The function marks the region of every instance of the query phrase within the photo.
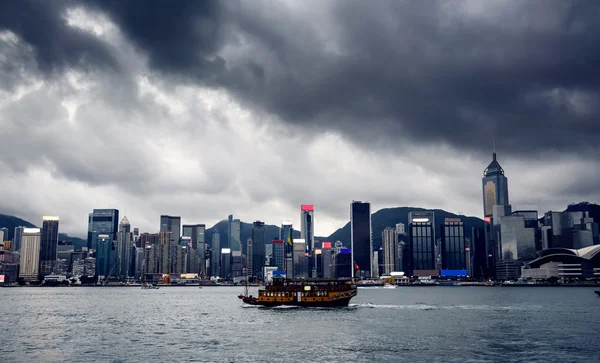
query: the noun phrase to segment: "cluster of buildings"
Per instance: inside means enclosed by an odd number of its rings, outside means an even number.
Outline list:
[[[230,215],[227,221],[227,238],[222,238],[218,230],[207,231],[204,224],[181,224],[181,216],[161,215],[158,233],[140,233],[138,228],[132,228],[126,216],[120,219],[118,209],[94,209],[88,216],[87,246],[77,251],[71,244],[59,242],[58,235],[59,218],[48,216],[42,218],[42,228],[16,227],[12,241],[8,241],[8,229],[0,228],[0,281],[12,284],[17,281],[40,281],[51,276],[64,276],[101,282],[110,280],[141,281],[195,282],[200,280],[265,281],[277,275],[295,278],[336,278],[353,277],[369,279],[401,271],[408,277],[469,277],[499,280],[569,278],[600,278],[600,244],[598,226],[587,212],[547,212],[539,219],[537,210],[514,210],[509,202],[508,180],[494,155],[482,178],[484,225],[466,230],[462,218],[447,218],[437,221],[434,211],[411,212],[408,216],[408,227],[401,223],[383,229],[381,247],[374,250],[373,243],[370,202],[353,201],[350,206],[350,240],[333,242],[315,240],[315,210],[313,205],[300,205],[300,238],[294,238],[297,234],[291,221],[282,221],[278,236],[266,236],[265,222],[255,221],[252,225],[251,237],[243,241],[241,235],[241,222]]]

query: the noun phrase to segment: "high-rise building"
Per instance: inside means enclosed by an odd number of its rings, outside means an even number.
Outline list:
[[[245,277],[249,277],[253,276],[253,270],[254,272],[253,263],[253,256],[254,258],[253,251],[253,242],[251,238],[248,238],[246,244],[247,248],[246,261],[246,266]]]
[[[22,241],[20,261],[20,266],[19,277],[22,277],[26,281],[34,281],[38,279],[41,236],[41,230],[38,228],[24,228],[22,236]]]
[[[218,230],[214,229],[212,233],[212,242],[211,265],[211,276],[215,277],[219,276],[221,268],[220,269],[221,259],[220,234]]]
[[[0,229],[0,242],[8,241],[9,239],[9,232],[7,227],[3,227],[1,228]]]
[[[294,278],[308,278],[308,263],[307,252],[305,251],[306,241],[303,239],[293,239],[293,269],[292,273]]]
[[[23,231],[26,227],[22,226],[17,226],[19,227],[15,227],[13,239],[13,244],[12,242],[11,248],[13,251],[20,252],[21,250],[22,241],[22,237]]]
[[[87,245],[88,249],[97,250],[98,235],[109,235],[110,240],[115,240],[118,231],[119,215],[119,211],[116,209],[94,209],[92,213],[89,214],[88,221],[88,230]]]
[[[386,227],[382,232],[382,267],[381,265],[382,274],[389,274],[394,271],[397,264],[398,242],[398,236],[397,229],[390,227]]]
[[[231,271],[231,249],[229,248],[222,248],[221,251],[221,257],[220,272],[219,276],[224,279],[228,279],[230,277]]]
[[[103,276],[107,278],[109,277],[109,274],[113,275],[116,268],[116,261],[111,259],[112,252],[114,248],[114,242],[112,238],[109,234],[98,234],[96,240],[96,247],[97,245],[95,265],[96,276]]]
[[[351,236],[351,247],[352,259],[355,265],[354,268],[356,277],[367,278],[371,277],[371,268],[373,252],[370,205],[368,202],[353,201],[350,210]]]
[[[59,217],[55,216],[43,216],[40,249],[40,258],[39,262],[40,264],[39,273],[43,276],[52,274],[53,267],[56,261],[56,256],[58,240]]]
[[[272,246],[273,264],[278,267],[278,270],[285,270],[285,242],[282,240],[273,240],[272,242]]]
[[[126,216],[124,216],[119,225],[119,230],[117,234],[117,266],[118,270],[116,275],[121,279],[125,279],[131,276],[132,274],[131,266],[132,262],[132,255],[131,226]]]
[[[466,270],[467,266],[466,257],[466,249],[464,229],[464,224],[460,218],[446,218],[443,225],[440,226],[441,242],[441,255],[442,269],[447,270]]]
[[[409,252],[412,262],[411,271],[405,272],[412,276],[418,270],[436,270],[435,241],[436,241],[435,230],[435,216],[433,211],[425,211],[423,212],[410,212],[408,217],[409,227]]]
[[[284,270],[288,270],[288,261],[292,261],[292,255],[293,243],[292,245],[293,237],[293,225],[291,221],[285,220],[281,222],[281,226],[279,239],[285,241],[284,247],[285,261],[284,266]],[[290,262],[289,268],[290,272],[293,269]],[[290,276],[292,275],[287,275]]]
[[[231,251],[231,274],[232,278],[238,278],[242,276],[243,269],[243,265],[242,252],[240,251]]]
[[[228,222],[228,230],[229,248],[233,251],[242,251],[241,240],[241,223],[239,219],[233,219],[233,215],[229,215]]]
[[[205,234],[205,224],[196,224],[194,225],[182,225],[183,236],[187,237],[191,237],[191,250],[192,254],[195,250],[196,255],[195,259],[191,259],[190,261],[196,261],[190,268],[192,273],[197,273],[203,277],[206,273],[206,264],[205,253],[206,249]]]
[[[321,250],[321,273],[320,277],[325,278],[333,278],[333,255],[332,246],[331,242],[323,242]]]
[[[161,215],[160,218],[160,232],[167,232],[170,234],[169,241],[169,245],[178,245],[181,234],[181,217],[177,216]]]
[[[497,161],[496,154],[494,151],[492,161],[484,171],[484,175],[482,179],[483,202],[485,226],[486,250],[486,264],[488,276],[493,275],[495,270],[495,261],[498,257],[498,248],[499,244],[495,237],[497,234],[494,227],[495,223],[494,218],[494,206],[499,205],[507,206],[511,204],[509,202],[508,185],[508,181],[504,174],[504,170]]]
[[[536,258],[537,211],[534,218],[528,217],[526,214],[515,212],[511,215],[503,216],[497,222],[500,227],[500,235],[498,239],[500,248],[498,260],[506,261],[521,260],[532,260]],[[533,220],[536,224],[528,224],[527,222]]]
[[[306,244],[305,249],[308,253],[314,249],[314,205],[301,205],[301,239],[304,239]]]
[[[266,252],[265,243],[266,245],[265,232],[265,226],[264,222],[260,221],[254,221],[252,229],[252,263],[252,271],[251,275],[262,279],[263,273],[263,267],[265,266]]]
[[[352,261],[352,251],[347,248],[341,247],[337,249],[337,252],[334,257],[334,270],[336,278],[351,278],[353,275],[353,271],[355,267]]]
[[[574,249],[586,247],[592,245],[598,241],[598,226],[589,216],[589,212],[585,211],[553,212],[551,211],[544,214],[543,223],[543,231],[541,236],[542,248],[567,248]]]

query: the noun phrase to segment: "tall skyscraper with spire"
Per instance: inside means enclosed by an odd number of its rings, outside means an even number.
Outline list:
[[[484,171],[484,175],[482,179],[483,203],[484,212],[486,244],[484,248],[486,249],[486,266],[488,270],[488,275],[493,275],[495,268],[495,261],[497,258],[497,243],[494,231],[494,206],[498,205],[509,206],[508,182],[503,169],[497,161],[496,153],[494,152],[492,161]],[[479,246],[475,246],[476,250]]]

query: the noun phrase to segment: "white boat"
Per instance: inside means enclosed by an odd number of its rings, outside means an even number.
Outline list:
[[[159,289],[159,287],[148,283],[141,285],[142,290],[143,289]]]
[[[385,283],[383,287],[389,289],[393,289],[397,288],[397,285]]]

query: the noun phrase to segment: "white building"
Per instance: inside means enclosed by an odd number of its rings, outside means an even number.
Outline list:
[[[35,281],[38,279],[41,235],[40,228],[24,228],[22,236],[21,247],[20,268],[19,277],[22,277],[26,281]]]

